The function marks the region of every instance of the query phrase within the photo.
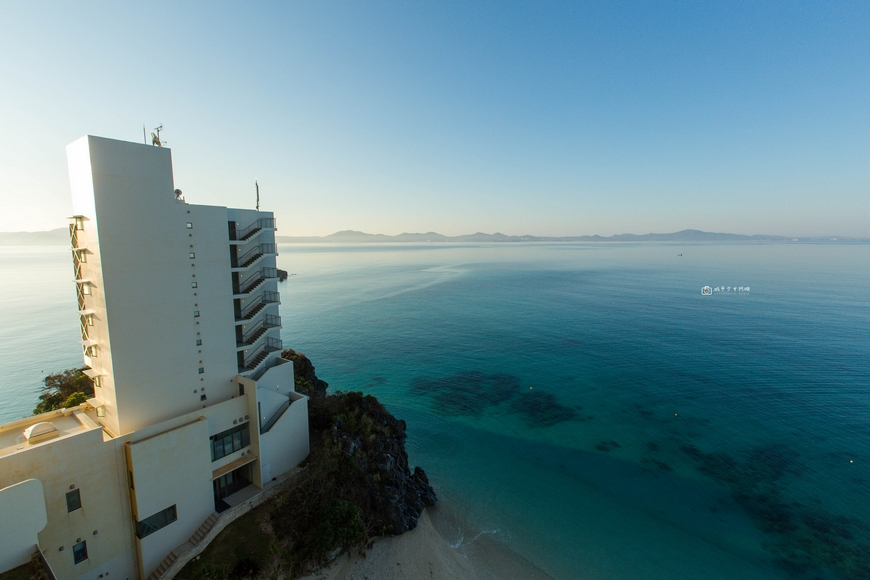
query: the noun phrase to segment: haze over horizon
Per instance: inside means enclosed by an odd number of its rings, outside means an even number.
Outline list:
[[[192,203],[253,207],[255,178],[259,180],[263,208],[276,212],[282,236],[325,236],[344,229],[387,234],[434,231],[448,236],[497,231],[511,235],[564,236],[663,233],[687,229],[753,235],[870,237],[870,113],[865,96],[870,93],[870,11],[865,3],[730,5],[636,5],[631,3],[511,5],[477,2],[424,4],[365,3],[230,4],[65,5],[4,4],[0,9],[0,46],[9,57],[0,62],[5,139],[0,142],[0,202],[7,216],[6,231],[43,231],[63,226],[71,208],[64,146],[86,133],[142,143],[142,122],[149,132],[160,123],[173,154],[176,184]]]

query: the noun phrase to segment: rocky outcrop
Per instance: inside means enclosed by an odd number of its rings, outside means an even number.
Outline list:
[[[417,466],[411,471],[405,449],[406,423],[393,417],[373,396],[363,396],[359,393],[334,395],[343,399],[343,413],[335,419],[329,434],[338,452],[345,458],[353,461],[356,484],[365,491],[362,511],[364,516],[384,533],[399,534],[415,528],[419,517],[425,507],[435,505],[437,497],[423,469]],[[371,424],[364,418],[361,422],[352,416],[346,419],[348,410],[359,409],[361,417],[371,419]]]
[[[296,391],[309,395],[316,391],[322,394],[326,393],[328,383],[318,378],[315,373],[315,367],[305,355],[292,349],[284,349],[281,354],[281,358],[293,361],[294,365]]]
[[[327,383],[317,378],[310,359],[288,348],[281,355],[295,364],[297,390],[308,395],[311,452],[302,479],[273,505],[270,511],[270,521],[293,573],[301,573],[323,564],[339,551],[367,544],[373,537],[401,534],[416,527],[423,509],[437,502],[436,494],[422,468],[410,467],[406,450],[406,424],[389,413],[375,397],[358,392],[326,394]]]

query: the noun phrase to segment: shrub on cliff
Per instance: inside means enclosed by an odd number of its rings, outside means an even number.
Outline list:
[[[83,403],[94,396],[93,381],[82,372],[85,368],[74,368],[51,374],[45,377],[44,382],[43,392],[39,397],[39,402],[32,413],[36,415],[62,408],[73,407]]]

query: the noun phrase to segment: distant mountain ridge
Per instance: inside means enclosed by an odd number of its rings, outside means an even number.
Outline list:
[[[870,242],[867,238],[838,237],[832,236],[808,237],[794,237],[767,235],[747,235],[724,233],[714,233],[689,229],[674,233],[622,234],[607,236],[592,235],[578,236],[560,236],[508,235],[498,232],[490,234],[480,232],[457,236],[448,236],[434,232],[420,233],[404,233],[396,235],[372,234],[351,230],[340,231],[326,236],[276,236],[276,242],[283,243],[409,243],[442,242],[498,243],[511,242],[632,242],[659,241],[681,242],[754,241],[816,241]],[[69,232],[66,227],[52,230],[39,232],[0,232],[0,246],[34,246],[69,245]]]
[[[704,232],[699,230],[687,229],[679,232],[662,234],[652,233],[640,235],[634,234],[621,234],[609,236],[590,235],[582,236],[544,236],[524,235],[516,236],[500,233],[488,234],[480,232],[461,236],[447,236],[435,232],[421,233],[404,233],[396,235],[372,234],[351,230],[342,231],[326,236],[297,237],[293,236],[275,236],[278,243],[387,243],[430,242],[611,242],[615,241],[628,242],[659,241],[691,242],[704,241],[869,241],[865,239],[827,236],[823,237],[809,237],[795,238],[783,236],[763,235],[748,235]]]
[[[68,228],[58,228],[49,231],[29,232],[0,232],[0,246],[35,246],[58,245],[70,245],[70,234]]]

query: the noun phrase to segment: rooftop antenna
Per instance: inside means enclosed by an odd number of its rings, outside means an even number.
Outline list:
[[[255,179],[256,199],[256,211],[259,211],[259,204],[260,200],[258,183],[256,179]]]
[[[151,133],[152,141],[152,145],[156,146],[161,147],[167,143],[160,140],[160,133],[163,128],[162,124],[155,129],[156,133],[154,132]]]
[[[145,124],[143,122],[143,143],[147,145],[147,136]]]

